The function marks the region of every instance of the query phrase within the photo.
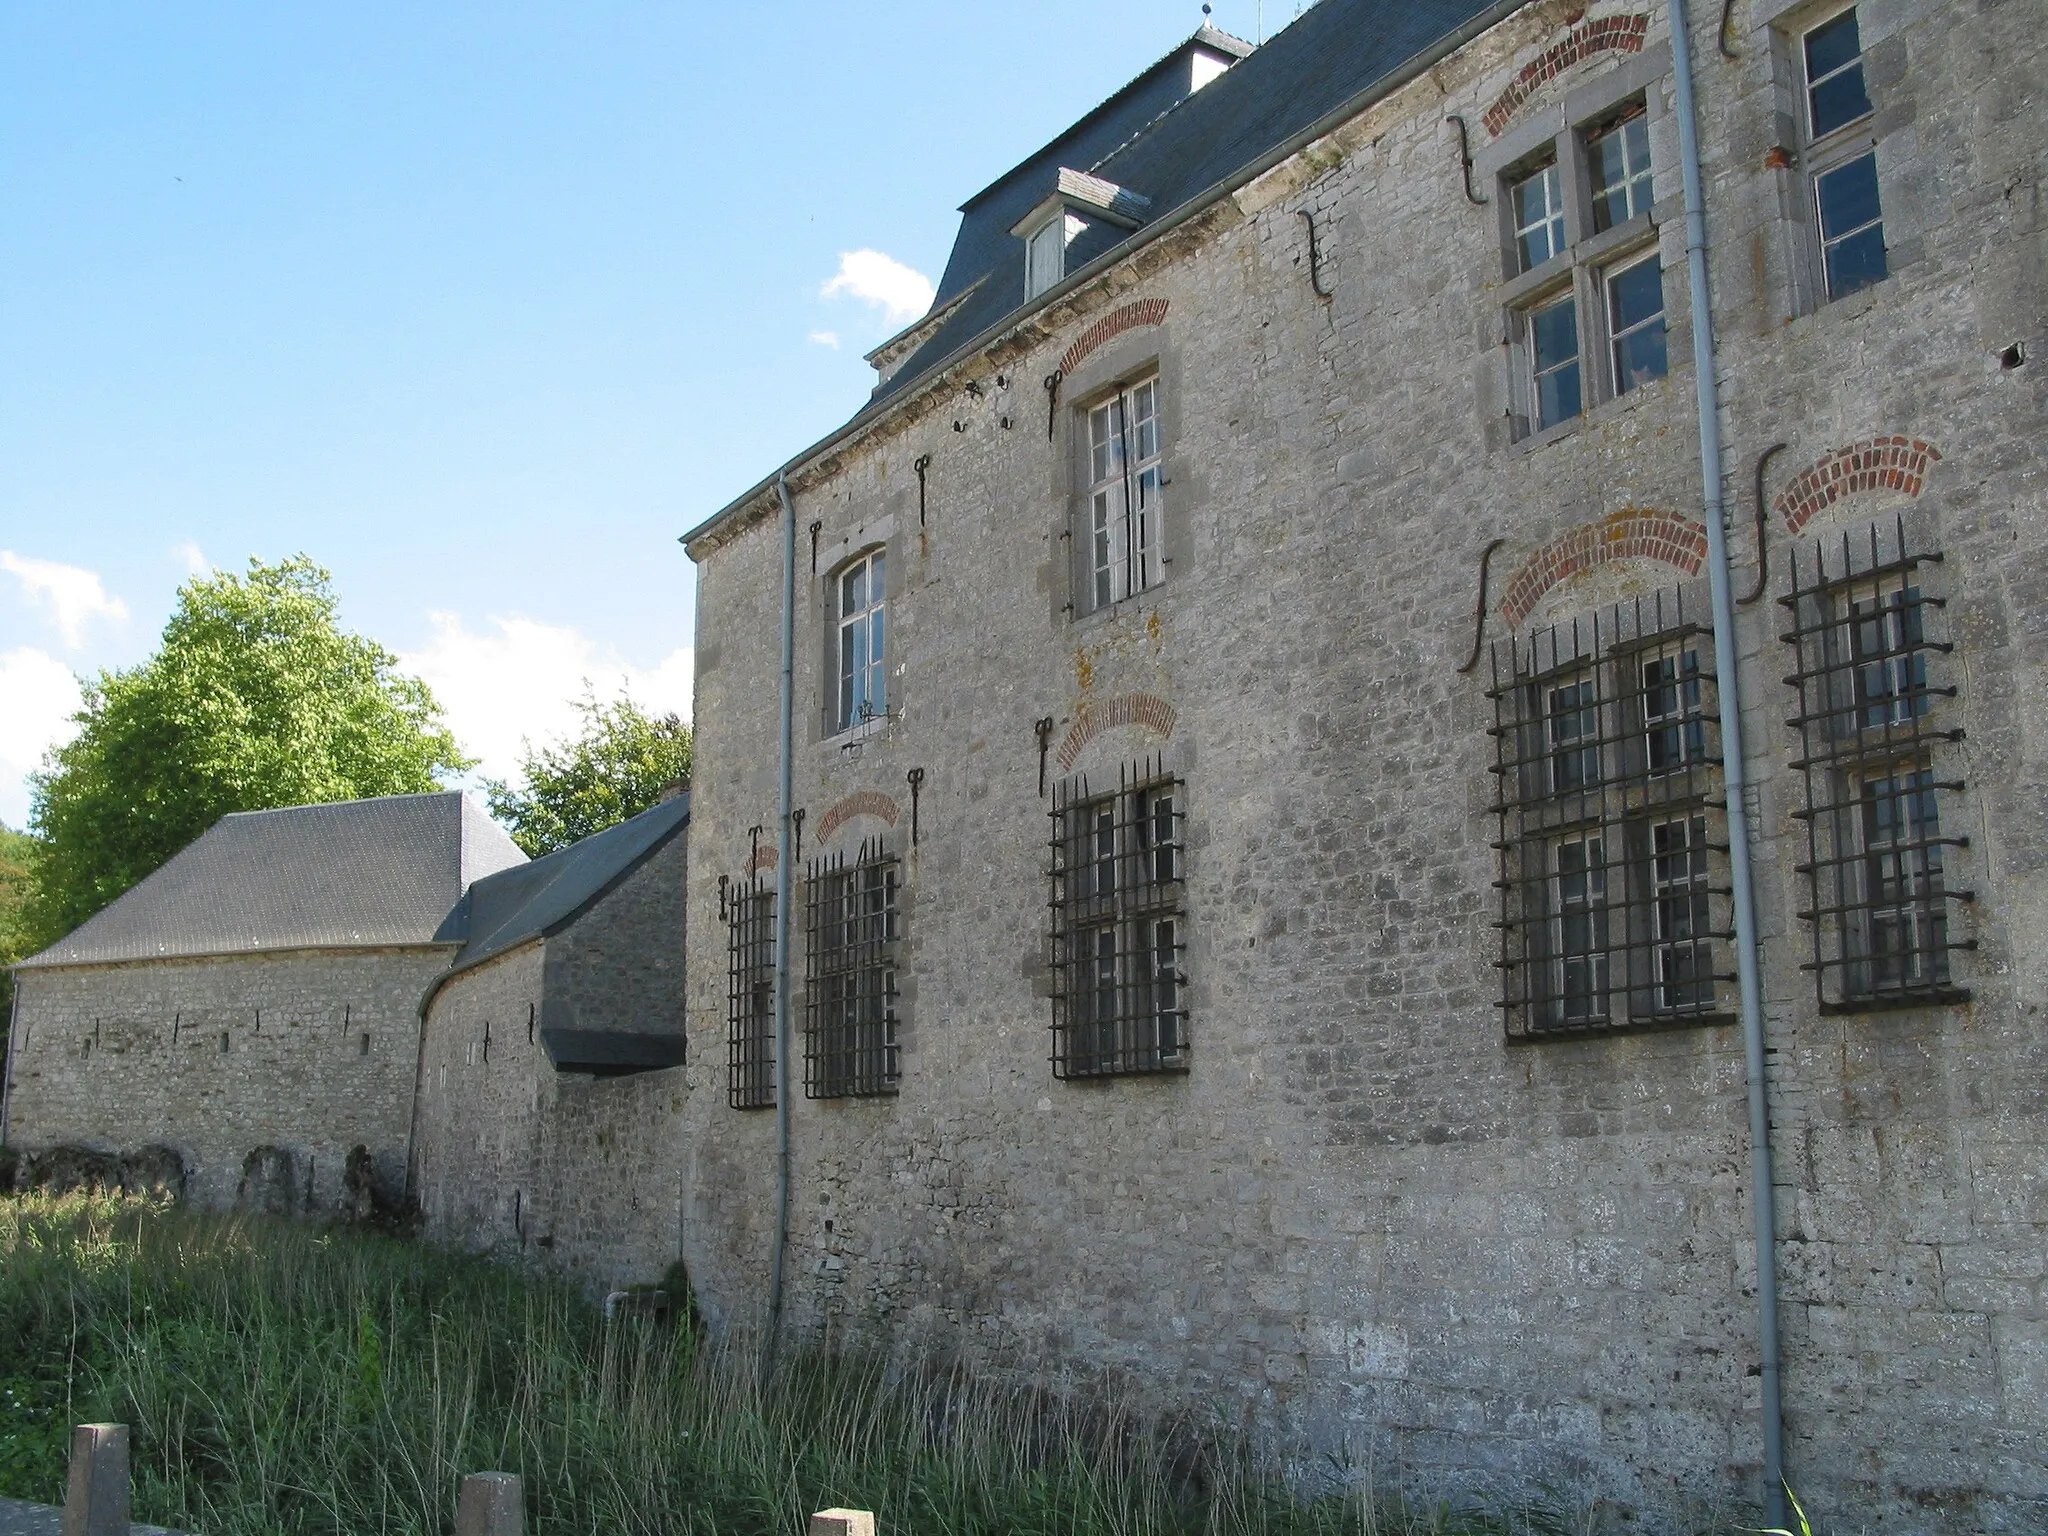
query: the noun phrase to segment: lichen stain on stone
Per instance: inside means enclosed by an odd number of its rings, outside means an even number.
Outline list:
[[[1094,663],[1086,646],[1076,648],[1077,685],[1084,694],[1092,687],[1095,673]]]
[[[1156,654],[1163,645],[1164,624],[1159,611],[1155,609],[1148,617],[1146,623],[1146,632]]]

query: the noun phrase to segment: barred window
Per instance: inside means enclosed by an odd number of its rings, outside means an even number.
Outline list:
[[[728,928],[728,1104],[734,1108],[774,1107],[775,1101],[775,1052],[774,969],[776,892],[753,881],[726,892],[725,916]]]
[[[1823,541],[1794,558],[1792,592],[1782,601],[1794,618],[1786,639],[1798,662],[1788,682],[1797,690],[1800,757],[1808,854],[1799,870],[1807,878],[1812,972],[1824,1012],[1967,1000],[1968,992],[1953,981],[1950,954],[1975,945],[1954,933],[1950,904],[1974,899],[1948,882],[1947,851],[1968,845],[1955,831],[1954,798],[1964,785],[1942,771],[1938,750],[1964,734],[1945,715],[1956,690],[1933,676],[1952,646],[1929,635],[1944,601],[1926,590],[1925,572],[1943,556],[1910,551],[1903,522]]]
[[[1688,616],[1681,592],[1625,604],[1493,646],[1495,767],[1504,1017],[1511,1042],[1728,1019],[1732,912],[1726,878],[1725,817],[1708,629]]]
[[[806,887],[808,947],[806,981],[805,1092],[813,1099],[894,1094],[898,1083],[896,947],[899,936],[897,860],[872,844],[864,844],[854,861],[837,854],[810,862]]]
[[[1092,790],[1084,778],[1055,792],[1050,871],[1054,983],[1053,1068],[1061,1079],[1186,1070],[1187,1065],[1184,866],[1185,785],[1154,761],[1122,769],[1115,792]]]

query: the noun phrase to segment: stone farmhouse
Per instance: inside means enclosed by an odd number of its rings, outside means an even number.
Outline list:
[[[715,1322],[1080,1379],[1111,1367],[1170,1401],[1221,1401],[1313,1445],[1445,1486],[1565,1484],[1652,1510],[1699,1491],[1762,1499],[1783,1470],[1813,1510],[1889,1530],[2038,1530],[2048,1519],[2048,877],[2044,415],[2048,17],[2038,0],[1743,0],[1689,14],[1676,0],[1324,0],[1256,50],[1206,29],[969,201],[931,313],[878,350],[873,401],[684,537],[699,568],[695,879],[690,888],[683,1251]]]

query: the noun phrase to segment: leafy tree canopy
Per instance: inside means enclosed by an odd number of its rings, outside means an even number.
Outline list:
[[[26,939],[22,913],[33,884],[37,840],[0,824],[0,1054],[5,1050],[4,1038],[13,989],[13,974],[4,968],[26,953]]]
[[[576,706],[582,717],[582,734],[567,744],[536,750],[529,744],[521,760],[521,784],[517,787],[486,779],[484,786],[490,810],[529,857],[540,857],[651,808],[691,774],[692,728],[677,715],[650,716],[626,697],[604,704],[588,692]]]
[[[77,738],[52,752],[32,783],[31,827],[42,843],[37,880],[26,913],[30,940],[49,943],[107,905],[229,812],[436,790],[441,776],[471,767],[442,721],[439,707],[424,683],[396,672],[397,658],[381,646],[341,628],[329,573],[301,554],[273,566],[251,559],[246,577],[224,572],[195,578],[181,587],[157,654],[132,670],[105,672],[85,686]]]

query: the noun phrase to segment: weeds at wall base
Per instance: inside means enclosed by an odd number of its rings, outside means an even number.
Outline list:
[[[691,1323],[611,1325],[579,1293],[469,1258],[366,1233],[201,1214],[132,1199],[77,1195],[0,1200],[0,1341],[0,1430],[0,1495],[59,1502],[68,1424],[110,1418],[133,1426],[137,1518],[213,1536],[425,1536],[445,1530],[461,1473],[491,1467],[523,1475],[536,1536],[800,1533],[809,1511],[833,1505],[874,1508],[890,1536],[1586,1536],[1629,1528],[1600,1510],[1421,1507],[1349,1493],[1305,1493],[1263,1470],[1228,1434],[1149,1421],[1105,1398],[1086,1404],[991,1383],[955,1369],[895,1375],[862,1360],[791,1357],[765,1383],[747,1351],[703,1343]]]

